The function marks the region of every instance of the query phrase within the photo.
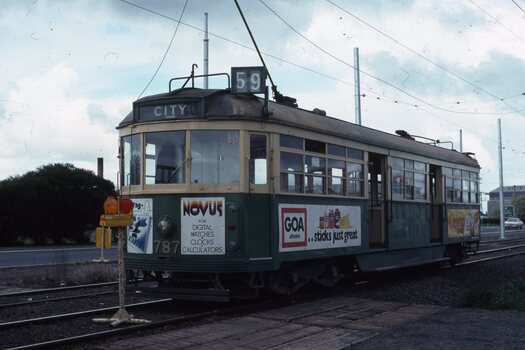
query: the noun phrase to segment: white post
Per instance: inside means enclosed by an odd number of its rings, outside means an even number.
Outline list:
[[[361,118],[360,95],[360,82],[359,59],[359,50],[358,48],[354,48],[354,70],[355,92],[355,111],[356,117],[355,115],[357,125],[361,125]]]
[[[205,77],[204,78],[204,89],[208,89],[208,75],[207,77],[208,71],[208,60],[209,62],[208,55],[208,13],[205,13],[205,23],[204,44],[204,56],[203,69]]]
[[[504,216],[504,208],[503,173],[502,149],[501,123],[501,119],[498,119],[498,139],[499,161],[499,198],[500,220],[500,239],[505,239]]]
[[[462,133],[462,129],[459,130],[460,138],[460,144],[459,146],[461,154],[463,151],[463,146]]]

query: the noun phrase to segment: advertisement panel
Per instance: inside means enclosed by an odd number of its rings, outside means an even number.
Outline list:
[[[225,197],[212,198],[208,197],[198,198],[193,197],[191,198],[181,198],[181,255],[225,255],[225,216],[224,209]]]
[[[152,254],[153,250],[153,230],[151,222],[152,222],[153,210],[153,200],[150,198],[133,198],[134,207],[133,212],[133,225],[128,227],[127,236],[127,253]]]
[[[279,252],[307,250],[346,247],[353,247],[361,245],[361,208],[357,206],[339,206],[311,205],[279,204],[278,208],[279,214]]]
[[[448,223],[448,238],[466,237],[468,236],[477,235],[480,231],[479,209],[449,209],[447,213]]]

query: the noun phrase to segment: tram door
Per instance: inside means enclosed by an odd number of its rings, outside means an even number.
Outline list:
[[[246,169],[248,184],[248,195],[245,202],[246,218],[246,239],[248,240],[249,256],[255,258],[269,257],[271,250],[270,219],[271,206],[269,193],[270,187],[270,180],[269,135],[266,133],[252,132],[246,133],[245,146],[246,157],[248,160]]]
[[[431,243],[435,243],[442,242],[443,238],[442,221],[443,223],[442,216],[444,198],[443,193],[443,185],[441,167],[431,164],[429,170],[429,187],[430,201],[431,205],[429,222],[430,226],[430,239]]]
[[[386,166],[386,159],[384,156],[377,154],[369,153],[368,166],[368,182],[369,200],[368,204],[369,234],[369,240],[370,248],[387,248],[387,243],[385,229],[385,192],[386,176],[385,172]]]

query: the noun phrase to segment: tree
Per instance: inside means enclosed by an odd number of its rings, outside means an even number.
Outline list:
[[[525,194],[524,196],[520,196],[515,198],[512,203],[513,203],[514,207],[514,216],[516,217],[523,218],[521,219],[525,218]]]
[[[112,182],[96,176],[92,171],[76,168],[71,164],[49,164],[20,176],[14,176],[0,182],[0,237],[0,242],[6,244],[16,243],[20,238],[30,238],[36,243],[43,243],[50,240],[57,244],[66,240],[80,242],[85,239],[84,232],[87,227],[97,225],[101,213],[104,199],[109,195],[115,195],[115,188]]]

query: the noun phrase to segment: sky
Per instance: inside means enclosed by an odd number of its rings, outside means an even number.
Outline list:
[[[463,152],[473,152],[481,167],[481,191],[486,193],[499,187],[498,124],[501,120],[503,176],[505,186],[525,184],[525,0],[302,0],[238,0],[262,53],[271,77],[282,94],[296,98],[300,108],[325,110],[331,116],[355,123],[354,48],[359,48],[362,125],[394,134],[397,129],[442,142],[440,146],[460,150],[460,132]],[[204,13],[208,13],[210,73],[230,72],[232,66],[261,66],[259,59],[233,0],[106,0],[102,1],[62,0],[0,0],[0,180],[23,174],[50,163],[67,163],[96,172],[98,157],[104,158],[104,177],[117,184],[118,124],[131,110],[133,101],[140,97],[168,91],[169,79],[189,75],[193,63],[197,63],[196,74],[203,74]],[[212,78],[210,88],[225,88],[225,78]]]

